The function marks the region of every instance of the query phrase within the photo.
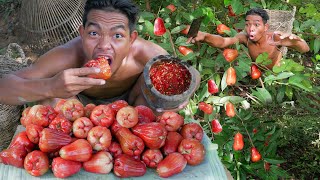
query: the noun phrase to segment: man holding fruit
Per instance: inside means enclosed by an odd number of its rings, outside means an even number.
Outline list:
[[[238,42],[247,46],[249,53],[250,57],[254,60],[261,54],[264,52],[268,52],[268,58],[272,60],[272,63],[267,66],[269,68],[279,64],[282,57],[282,53],[280,49],[281,46],[285,46],[296,50],[302,53],[309,51],[309,47],[305,41],[296,35],[288,33],[284,33],[279,31],[272,32],[268,31],[270,25],[266,22],[269,20],[269,16],[265,10],[258,8],[254,8],[249,10],[246,14],[245,25],[245,32],[239,32],[236,36],[232,37],[224,37],[217,35],[207,33],[203,32],[198,32],[197,36],[193,38],[189,38],[187,42],[191,43],[200,42],[204,42],[209,44],[210,46],[220,48],[225,48]]]
[[[70,41],[65,44],[54,48],[39,58],[35,63],[28,67],[8,75],[0,80],[0,102],[6,104],[23,104],[37,101],[43,104],[55,105],[59,98],[72,98],[77,97],[84,104],[92,103],[97,104],[103,104],[120,99],[126,100],[129,104],[133,105],[146,104],[145,100],[141,91],[141,86],[144,81],[142,73],[145,65],[150,59],[158,55],[164,54],[168,54],[163,48],[151,42],[138,37],[138,33],[135,29],[138,12],[138,8],[131,1],[125,0],[87,0],[83,17],[83,23],[79,28],[80,36]]]

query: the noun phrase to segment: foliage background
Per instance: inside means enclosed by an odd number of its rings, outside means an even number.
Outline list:
[[[219,145],[219,154],[222,161],[232,174],[235,179],[248,179],[252,178],[269,179],[287,178],[312,179],[320,176],[319,165],[319,130],[320,124],[318,116],[319,112],[319,49],[320,45],[319,32],[319,12],[314,1],[265,1],[251,0],[247,1],[235,0],[217,1],[213,0],[195,1],[163,1],[159,2],[152,0],[148,1],[136,1],[143,10],[141,14],[138,29],[141,36],[159,44],[170,53],[191,64],[199,70],[202,78],[201,85],[186,109],[180,112],[185,115],[186,119],[200,123],[208,135],[212,138],[212,142]],[[248,56],[246,47],[238,44],[230,47],[239,51],[239,57],[232,63],[226,62],[222,55],[222,49],[213,48],[205,44],[198,45],[186,44],[186,37],[180,32],[196,18],[201,16],[205,17],[199,30],[217,35],[216,26],[222,23],[230,27],[232,31],[222,36],[234,36],[238,30],[243,28],[245,11],[253,7],[258,7],[279,10],[291,10],[293,6],[297,6],[293,32],[307,41],[311,49],[308,53],[302,54],[289,50],[285,59],[286,64],[272,70],[267,70],[264,65],[267,60],[265,54],[260,56],[255,62],[263,71],[262,81],[263,85],[259,81],[250,79],[249,73],[252,62]],[[167,33],[160,37],[153,35],[153,21],[158,17],[162,18],[165,22]],[[226,85],[225,70],[231,66],[236,68],[237,76],[237,86],[230,87]],[[240,132],[244,135],[245,145],[243,151],[234,151],[232,147],[235,132]],[[225,116],[224,104],[229,101],[236,105],[237,115],[232,118]],[[213,113],[209,115],[205,114],[199,110],[197,105],[201,100],[215,107]],[[217,94],[212,95],[207,92],[207,83],[208,79],[214,79],[221,91]],[[262,160],[256,163],[250,162],[250,149],[253,146],[257,147],[262,156]],[[212,119],[218,119],[224,130],[218,134],[213,134],[211,130],[211,123]],[[179,46],[188,46],[194,52],[184,56],[178,50]],[[173,13],[165,7],[172,3],[178,8]],[[236,15],[234,17],[228,15],[228,5],[231,5]]]
[[[200,87],[191,99],[186,109],[179,112],[189,121],[200,123],[205,131],[214,143],[218,144],[219,155],[223,163],[232,174],[235,179],[277,179],[281,178],[306,179],[315,179],[320,177],[320,124],[319,120],[320,110],[319,76],[320,64],[320,10],[318,0],[223,0],[189,0],[185,1],[179,0],[133,0],[140,6],[141,12],[138,27],[139,34],[144,38],[159,44],[171,54],[192,65],[198,69],[201,74],[201,83]],[[311,48],[310,52],[301,54],[289,49],[285,61],[288,65],[268,71],[263,65],[267,60],[265,55],[261,55],[256,62],[263,71],[261,81],[251,79],[249,75],[251,60],[248,56],[246,47],[238,44],[230,47],[239,51],[239,57],[232,63],[227,63],[222,55],[223,49],[214,48],[204,44],[195,45],[186,43],[187,37],[180,32],[196,18],[201,16],[205,16],[199,30],[217,35],[216,26],[222,23],[230,27],[232,31],[222,36],[226,37],[235,35],[237,31],[243,29],[244,13],[252,7],[260,7],[270,9],[291,10],[293,6],[297,7],[293,30],[294,33],[305,39]],[[0,0],[0,36],[3,41],[0,42],[0,55],[5,52],[6,43],[20,41],[16,37],[20,0]],[[225,80],[226,69],[231,66],[236,68],[237,74],[237,84],[231,87],[227,86]],[[160,16],[165,22],[167,33],[160,37],[154,35],[154,19]],[[232,147],[234,133],[240,132],[244,135],[245,145],[243,151],[234,151]],[[232,118],[226,116],[224,106],[230,100],[236,107],[237,115]],[[256,163],[250,162],[250,149],[254,145],[262,155],[262,160]],[[219,93],[213,95],[207,92],[207,83],[208,79],[214,79],[219,88]],[[212,105],[215,110],[210,114],[205,114],[198,109],[198,103],[203,101]],[[211,133],[211,123],[212,119],[218,119],[224,130],[218,134]],[[184,57],[178,50],[179,46],[188,46],[194,52]],[[178,8],[173,13],[165,7],[172,3]],[[228,5],[233,7],[236,16],[228,16]],[[24,49],[29,55],[31,50]]]

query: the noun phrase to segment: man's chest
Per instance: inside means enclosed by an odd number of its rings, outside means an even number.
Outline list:
[[[249,45],[248,44],[248,48],[249,54],[252,60],[256,60],[257,57],[261,54],[266,52],[268,54],[268,58],[274,61],[276,61],[278,59],[280,52],[279,48],[276,46],[265,45],[263,46],[257,46],[253,44]]]

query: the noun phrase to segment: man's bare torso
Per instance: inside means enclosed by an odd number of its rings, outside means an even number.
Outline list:
[[[243,44],[246,44],[248,48],[249,54],[251,58],[251,59],[255,61],[258,56],[263,53],[266,52],[268,53],[268,58],[272,60],[272,64],[267,65],[268,68],[272,68],[275,65],[279,63],[282,57],[282,54],[279,47],[270,45],[267,42],[259,44],[260,43],[255,43],[251,41],[246,37],[246,42]],[[272,32],[266,34],[267,36],[267,40],[270,36],[272,38],[273,33]]]

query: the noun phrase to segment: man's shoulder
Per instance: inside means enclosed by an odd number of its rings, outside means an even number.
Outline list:
[[[164,54],[168,54],[166,50],[165,50],[160,46],[152,41],[146,40],[140,37],[138,37],[133,44],[131,50],[131,55],[138,61],[144,64],[149,60],[154,57],[158,55]]]

